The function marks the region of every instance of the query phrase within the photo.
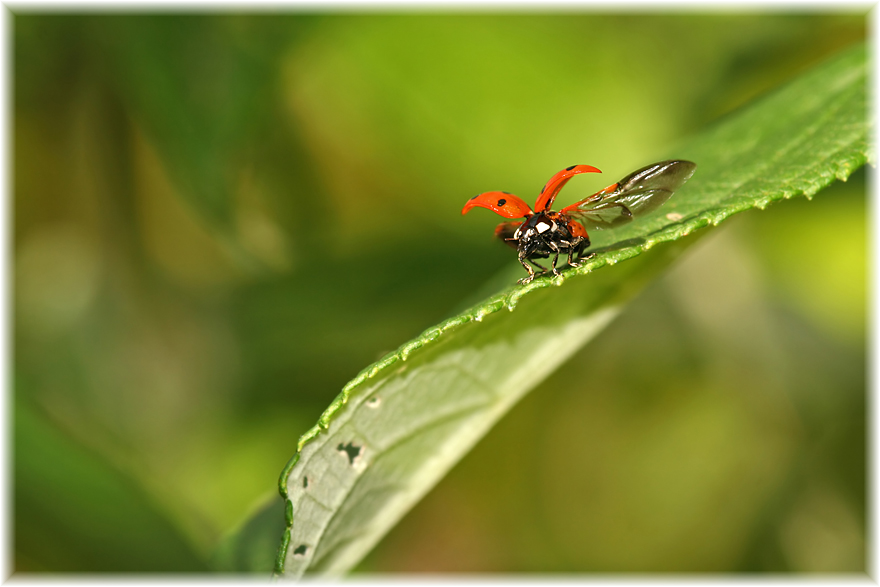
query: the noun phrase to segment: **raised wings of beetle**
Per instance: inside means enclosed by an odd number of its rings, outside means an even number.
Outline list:
[[[519,283],[527,283],[539,275],[551,271],[554,275],[559,275],[556,265],[560,254],[566,255],[569,266],[578,266],[583,258],[583,251],[591,245],[587,229],[609,229],[628,223],[635,217],[649,213],[660,206],[693,175],[697,164],[683,160],[667,160],[641,168],[602,190],[557,212],[551,209],[554,200],[566,183],[576,175],[584,173],[600,173],[600,169],[587,165],[570,166],[555,174],[543,187],[533,210],[520,198],[507,192],[497,191],[481,193],[469,200],[462,210],[462,215],[475,207],[487,208],[506,218],[523,220],[500,223],[494,233],[518,251],[518,259],[530,274]],[[552,254],[553,258],[550,270],[537,263],[533,259],[549,258]],[[538,275],[530,264],[542,270]]]

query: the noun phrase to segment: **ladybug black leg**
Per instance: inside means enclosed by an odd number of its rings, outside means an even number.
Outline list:
[[[558,260],[559,255],[559,251],[557,251],[555,255],[551,264],[552,272],[556,276],[560,275],[560,274],[556,268],[556,264]]]
[[[543,271],[540,273],[542,274],[549,272],[547,268],[539,264],[533,260],[529,259],[528,261]]]
[[[581,265],[580,260],[590,257],[593,254],[591,253],[586,257],[582,257],[584,249],[590,246],[590,240],[580,237],[582,240],[577,243],[569,252],[568,260],[568,264],[573,267],[577,267]],[[572,258],[573,254],[577,257],[573,262]]]
[[[529,271],[529,276],[525,278],[519,280],[518,283],[524,285],[530,282],[538,275],[526,264],[525,259],[521,258],[520,259],[521,264]],[[546,273],[548,270],[544,267],[529,258],[528,261],[534,265],[542,270],[541,274]]]
[[[533,280],[535,276],[535,272],[526,262],[525,258],[520,255],[519,260],[526,270],[528,271],[529,275],[528,277],[518,280],[518,284],[526,284]]]

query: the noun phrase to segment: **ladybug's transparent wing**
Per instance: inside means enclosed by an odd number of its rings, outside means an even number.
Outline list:
[[[561,212],[579,221],[588,228],[606,229],[616,227],[629,222],[636,216],[647,214],[660,206],[682,185],[694,174],[696,163],[681,160],[670,160],[650,165],[632,173],[616,183],[596,193],[581,201],[562,209]]]

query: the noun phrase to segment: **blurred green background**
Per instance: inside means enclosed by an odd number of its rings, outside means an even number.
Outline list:
[[[574,162],[596,165],[606,173],[571,184],[561,196],[568,204],[657,159],[674,156],[677,142],[866,36],[865,13],[612,13],[412,14],[107,15],[14,14],[14,275],[14,567],[16,571],[206,571],[218,542],[274,494],[278,475],[304,433],[346,382],[363,367],[445,317],[498,271],[517,262],[509,249],[492,240],[493,214],[458,215],[463,202],[478,191],[509,190],[530,201],[550,175]],[[866,222],[864,173],[817,196],[738,216],[704,239],[599,337],[515,408],[363,562],[362,572],[860,571],[865,569],[865,305]]]

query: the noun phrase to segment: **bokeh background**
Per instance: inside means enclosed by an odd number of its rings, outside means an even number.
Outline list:
[[[688,136],[866,36],[865,13],[495,13],[369,14],[141,15],[17,13],[12,17],[14,62],[13,263],[14,569],[19,572],[207,571],[219,542],[273,495],[280,470],[328,403],[360,369],[442,319],[497,272],[516,263],[509,249],[492,240],[493,214],[459,216],[462,203],[477,191],[508,190],[530,200],[551,174],[575,162],[596,165],[606,173],[565,189],[566,204],[667,155]],[[706,237],[603,333],[515,408],[387,537],[359,567],[367,572],[761,572],[860,571],[865,569],[865,180],[863,172],[815,196],[740,215]]]

